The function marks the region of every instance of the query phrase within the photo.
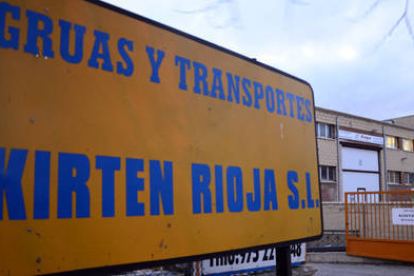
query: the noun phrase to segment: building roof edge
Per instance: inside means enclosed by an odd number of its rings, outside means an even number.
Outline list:
[[[358,119],[363,120],[380,124],[384,126],[390,126],[406,130],[413,131],[414,131],[414,129],[396,124],[394,124],[390,122],[378,120],[373,119],[359,116],[352,114],[334,110],[329,109],[321,107],[315,106],[315,109],[318,110],[322,111],[339,115],[341,115]],[[407,116],[407,117],[414,116],[414,115],[409,115],[411,116]],[[389,119],[387,120],[391,120],[393,119]],[[402,118],[404,117],[399,117]],[[399,118],[394,118],[397,119]]]

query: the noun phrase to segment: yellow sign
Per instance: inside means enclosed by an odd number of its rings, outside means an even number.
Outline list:
[[[322,233],[321,207],[318,180],[313,91],[306,82],[217,46],[108,5],[86,1],[9,1],[0,1],[0,274],[38,274],[133,263],[143,263],[202,255],[317,237]]]

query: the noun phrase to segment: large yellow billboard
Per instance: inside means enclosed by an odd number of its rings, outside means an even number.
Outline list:
[[[103,3],[56,0],[24,1],[10,0],[0,2],[0,274],[38,274],[134,263],[148,263],[188,257],[197,258],[211,254],[318,237],[322,232],[321,208],[318,176],[313,91],[308,83],[236,53]]]

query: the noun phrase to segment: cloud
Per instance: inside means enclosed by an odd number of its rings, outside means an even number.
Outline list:
[[[356,0],[308,1],[309,5],[295,5],[288,1],[245,1],[229,0],[213,1],[207,0],[197,1],[185,0],[119,1],[115,3],[126,5],[133,11],[250,57],[311,82],[315,92],[316,104],[327,108],[369,117],[382,119],[413,114],[414,108],[412,92],[414,85],[414,44],[405,25],[401,25],[387,38],[388,32],[404,10],[405,0],[382,1],[368,13],[373,2]],[[204,9],[213,3],[225,3],[217,8],[201,12],[190,12]],[[414,21],[413,4],[409,14]],[[186,14],[181,11],[191,11]]]

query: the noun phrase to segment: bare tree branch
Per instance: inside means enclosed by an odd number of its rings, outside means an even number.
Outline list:
[[[406,26],[410,36],[414,43],[414,35],[410,20],[408,16],[407,15],[409,8],[409,3],[408,3],[409,1],[407,0],[406,5],[406,15],[405,20]]]
[[[406,0],[406,2],[405,7],[403,12],[396,22],[393,25],[383,38],[381,40],[378,44],[375,50],[376,51],[386,40],[392,36],[394,32],[403,20],[405,21],[407,29],[408,29],[410,36],[413,40],[414,42],[414,37],[410,22],[408,15],[409,4],[409,0]]]
[[[370,7],[367,11],[366,10],[362,16],[360,17],[365,18],[369,15],[375,10],[382,0],[376,0]]]
[[[226,6],[232,5],[237,7],[237,0],[217,0],[204,7],[199,9],[185,11],[183,10],[177,10],[175,11],[184,14],[204,14],[209,22],[214,27],[219,29],[228,28],[234,26],[240,26],[240,18],[237,9],[230,9],[229,7],[227,19],[223,22],[217,23],[215,11],[218,11],[221,7]]]
[[[309,5],[310,3],[305,1],[299,0],[289,0],[290,2],[296,5]]]
[[[408,30],[410,36],[413,41],[414,41],[414,35],[412,27],[410,21],[408,17],[406,17],[405,20],[406,26]]]
[[[385,42],[388,39],[393,35],[396,29],[400,26],[402,21],[404,21],[409,34],[411,40],[414,42],[414,33],[408,13],[410,0],[405,0],[405,5],[404,9],[401,14],[395,22],[382,38],[376,45],[374,48],[374,52],[376,52]],[[362,15],[360,19],[364,19],[374,12],[375,9],[380,5],[383,0],[375,0],[375,1],[366,12]],[[352,20],[356,22],[359,20],[357,19],[356,20]]]
[[[407,19],[406,14],[407,16],[407,10],[405,10],[398,20],[397,20],[388,32],[384,38],[384,40],[392,35],[395,30],[406,17]],[[407,0],[406,0],[407,2],[409,1]]]
[[[176,10],[177,12],[185,14],[190,14],[203,13],[218,9],[221,4],[226,4],[230,2],[232,2],[232,0],[216,0],[216,1],[204,7],[204,8],[192,10],[186,11],[180,10]]]

